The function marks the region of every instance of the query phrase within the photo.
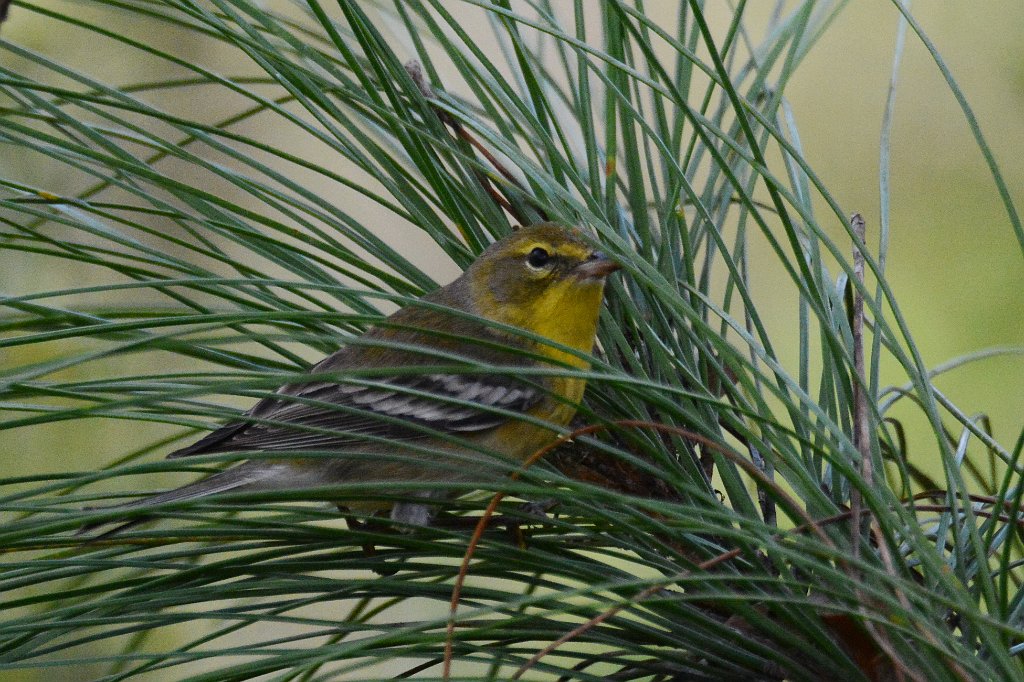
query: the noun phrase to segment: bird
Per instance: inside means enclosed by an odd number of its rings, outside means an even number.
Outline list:
[[[439,483],[495,478],[493,456],[515,465],[554,441],[575,416],[587,382],[577,371],[589,369],[607,277],[621,266],[585,240],[578,230],[550,222],[520,228],[491,244],[456,280],[405,306],[311,367],[303,379],[280,387],[244,413],[190,445],[167,455],[172,459],[220,453],[260,453],[260,458],[247,460],[191,484],[101,510],[139,510],[104,538],[146,520],[146,508],[231,492],[301,489],[343,483],[395,483],[394,495],[413,499],[407,502],[373,501],[348,502],[346,508],[373,514],[388,513],[393,521],[412,526],[429,525],[433,512],[429,499],[438,496],[419,485],[413,493],[401,489],[402,482]],[[105,519],[81,528],[80,534],[118,520]],[[560,366],[577,372],[536,372]]]

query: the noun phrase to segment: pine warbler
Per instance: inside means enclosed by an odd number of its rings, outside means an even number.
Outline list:
[[[563,366],[586,369],[589,363],[574,354],[472,318],[476,317],[524,330],[586,354],[592,351],[606,277],[620,266],[582,241],[573,231],[551,223],[520,229],[489,247],[458,279],[421,299],[428,304],[404,307],[348,345],[311,367],[309,381],[285,385],[235,420],[169,457],[178,458],[202,454],[257,451],[286,457],[252,459],[197,482],[118,507],[140,508],[232,491],[296,489],[351,482],[454,481],[487,479],[487,451],[520,462],[555,438],[559,429],[569,424],[585,391],[584,378],[537,374],[515,375],[507,370]],[[422,503],[352,505],[367,511],[390,510],[391,519],[423,525],[430,521],[429,507]],[[435,371],[455,366],[458,371]]]

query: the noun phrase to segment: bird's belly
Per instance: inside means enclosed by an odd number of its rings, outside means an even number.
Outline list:
[[[525,461],[538,451],[554,442],[559,432],[571,422],[577,411],[577,404],[582,397],[585,385],[583,381],[566,379],[558,382],[553,389],[562,399],[546,398],[536,407],[529,411],[531,417],[546,422],[550,426],[544,426],[524,420],[513,420],[494,430],[487,439],[487,447],[513,460],[520,462]]]

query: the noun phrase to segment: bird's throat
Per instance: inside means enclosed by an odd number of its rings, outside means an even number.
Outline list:
[[[528,326],[534,332],[557,343],[588,354],[593,350],[603,291],[603,282],[583,283],[569,280],[552,288],[533,311],[535,317]],[[537,350],[556,361],[582,368],[590,367],[587,361],[569,353],[545,344]]]

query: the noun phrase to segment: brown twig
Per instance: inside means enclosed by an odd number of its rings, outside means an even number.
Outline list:
[[[406,71],[435,114],[442,123],[450,128],[457,137],[467,143],[481,154],[500,176],[511,186],[518,190],[525,196],[529,196],[527,189],[519,182],[518,178],[499,161],[491,151],[478,140],[451,114],[435,104],[438,99],[436,91],[427,81],[421,64],[416,60],[411,60],[404,65]],[[524,225],[534,222],[519,211],[507,197],[503,195],[486,174],[474,167],[472,171],[483,188],[499,206]],[[543,221],[548,221],[547,213],[535,202],[531,202]]]
[[[865,246],[866,226],[862,216],[856,212],[849,218],[850,226],[854,236],[853,257],[852,307],[850,323],[853,343],[853,361],[855,375],[852,379],[853,391],[853,442],[860,459],[860,478],[866,485],[873,485],[873,476],[868,419],[867,386],[863,345],[864,305],[861,289],[863,285],[865,260],[862,250]],[[926,682],[900,661],[887,633],[872,623],[866,611],[867,599],[858,586],[856,590],[859,605],[858,609],[864,625],[877,647],[883,651],[890,661],[898,679],[902,681],[908,675],[917,682]],[[863,511],[863,499],[859,487],[851,482],[850,501],[852,515],[851,532],[851,548],[855,560],[860,559],[863,536]],[[868,513],[869,532],[876,533],[877,548],[883,560],[883,564],[892,577],[897,577],[885,539],[877,528],[872,514]],[[899,591],[898,598],[906,602],[906,596]],[[857,570],[854,580],[859,583],[860,574]],[[905,607],[909,609],[909,603],[905,603]]]
[[[737,547],[698,564],[695,569],[682,572],[647,588],[639,592],[627,601],[616,605],[576,627],[545,647],[520,667],[510,679],[516,680],[554,650],[621,612],[628,607],[636,605],[673,583],[686,578],[696,570],[705,571],[741,555],[743,550]],[[927,682],[920,675],[907,667],[899,658],[887,635],[872,624],[870,619],[865,619],[863,623],[879,651],[889,659],[896,679],[902,681],[909,678],[918,682]],[[786,537],[851,519],[853,513],[849,510],[832,516],[816,520],[813,525],[804,524],[775,535],[774,540],[779,541]],[[892,557],[877,528],[872,528],[883,561],[890,574],[896,576],[896,570]],[[880,662],[878,655],[858,657],[858,663],[866,673],[878,675]],[[969,679],[961,666],[954,661],[950,661],[951,666],[965,682]],[[898,591],[897,596],[904,608],[911,610],[910,602],[902,591]],[[922,628],[922,633],[937,649],[941,649],[930,633]],[[871,510],[862,510],[862,515],[869,514]]]
[[[864,283],[865,261],[863,249],[866,245],[866,225],[862,215],[855,213],[849,219],[854,238],[851,326],[855,376],[853,382],[853,441],[860,459],[860,478],[865,485],[873,486],[875,477],[871,450],[867,384],[864,354],[864,299],[860,289]],[[852,548],[855,559],[860,557],[861,544],[863,536],[862,518],[866,516],[870,532],[875,539],[875,546],[886,572],[895,579],[899,577],[885,537],[870,511],[863,508],[862,494],[857,486],[851,484],[851,512],[853,520],[851,534]],[[864,623],[876,644],[886,655],[893,666],[893,671],[898,679],[910,678],[918,682],[927,682],[920,674],[907,667],[899,658],[886,633],[869,619],[864,611],[865,600],[859,589],[857,591]],[[905,609],[912,611],[908,598],[902,591],[897,591],[897,597]],[[925,628],[918,626],[919,631],[938,649],[938,643]],[[953,659],[950,664],[961,678],[967,680],[965,672]]]
[[[455,619],[463,585],[468,574],[469,563],[484,532],[499,503],[506,496],[501,492],[497,492],[481,516],[468,543],[452,592],[449,617],[446,632],[442,675],[445,682],[450,679],[455,623]],[[599,430],[604,425],[591,425],[574,431],[567,435],[563,435],[548,445],[535,452],[527,459],[522,468],[523,470],[530,466],[556,447],[576,437]],[[518,470],[510,475],[510,480],[516,480],[521,476]]]
[[[622,420],[609,423],[585,426],[559,438],[533,453],[524,463],[521,470],[512,474],[512,480],[517,479],[523,470],[531,466],[552,450],[567,441],[613,427],[638,429],[645,428],[672,434],[700,443],[706,447],[714,449],[741,468],[749,476],[772,491],[786,506],[793,515],[801,518],[805,525],[814,532],[825,546],[835,549],[831,540],[793,497],[769,478],[758,467],[738,453],[702,435],[674,426],[639,420]],[[455,619],[463,585],[468,574],[469,563],[487,525],[505,494],[498,491],[482,515],[468,545],[453,587],[444,651],[443,680],[450,680]]]
[[[510,680],[517,680],[544,657],[551,653],[561,645],[575,638],[617,614],[628,607],[635,606],[647,598],[664,589],[667,585],[686,577],[694,571],[687,571],[674,576],[668,581],[663,581],[648,587],[638,593],[628,600],[613,607],[592,618],[548,645],[520,667],[512,676]],[[720,563],[730,560],[743,552],[739,548],[719,555],[697,565],[696,570],[707,570]]]
[[[896,569],[885,539],[876,523],[871,530],[875,537],[881,559],[890,575],[896,575]],[[927,681],[918,674],[912,671],[896,656],[886,650],[897,671],[901,670],[916,680]],[[970,682],[970,677],[953,657],[947,657],[947,662],[960,679],[964,682]],[[942,647],[931,632],[921,624],[916,624],[917,630],[934,646],[937,651],[941,651]],[[897,591],[897,596],[902,606],[909,612],[913,610],[906,595],[901,591]]]
[[[853,382],[853,441],[860,457],[860,471],[862,480],[869,486],[873,483],[873,472],[871,455],[866,388],[866,378],[863,343],[864,313],[864,303],[860,288],[863,284],[865,259],[862,250],[865,240],[865,222],[860,214],[853,214],[850,219],[850,225],[855,237],[853,255],[854,282],[852,287],[853,297],[851,328],[853,343],[853,356],[855,375]],[[855,522],[852,527],[852,548],[854,559],[859,558],[862,535],[861,518],[862,496],[857,485],[851,485],[851,508]]]
[[[687,570],[649,587],[638,593],[628,601],[614,606],[575,628],[544,648],[518,669],[511,679],[517,680],[530,668],[561,645],[575,638],[617,614],[627,607],[636,605],[645,599],[671,584],[689,576],[694,570]],[[852,514],[849,510],[839,514],[798,526],[774,536],[776,542],[788,536],[812,530],[820,530],[821,527],[850,519]],[[740,555],[743,550],[736,548],[720,554],[697,565],[696,570],[705,571]]]

